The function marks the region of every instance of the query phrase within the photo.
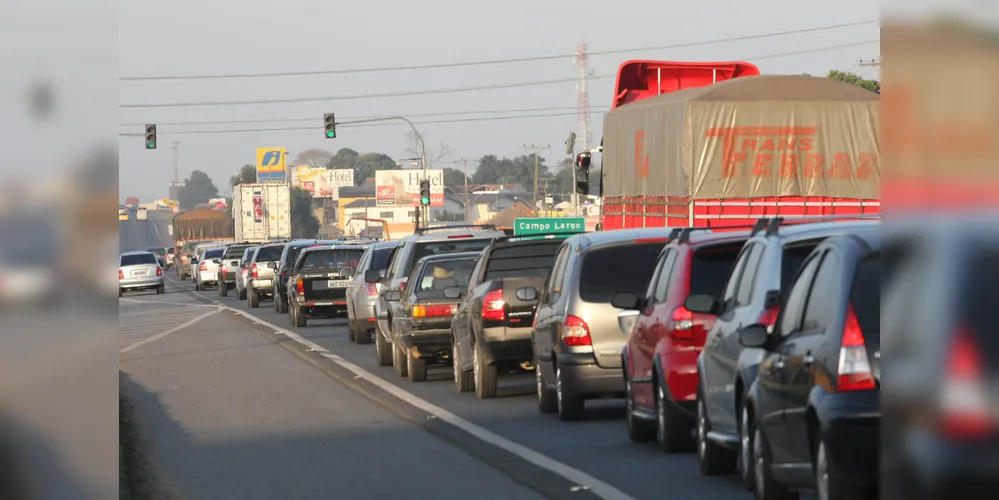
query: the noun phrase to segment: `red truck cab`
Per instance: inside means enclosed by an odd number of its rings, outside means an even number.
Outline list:
[[[761,71],[754,65],[747,62],[679,62],[644,60],[629,60],[620,65],[617,74],[614,98],[611,109],[639,100],[683,89],[708,85],[733,78],[759,75]]]

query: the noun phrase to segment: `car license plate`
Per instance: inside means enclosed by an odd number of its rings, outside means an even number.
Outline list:
[[[327,280],[327,288],[346,288],[349,284],[350,280]]]
[[[132,276],[140,276],[147,275],[149,271],[145,270],[133,270],[131,273]]]

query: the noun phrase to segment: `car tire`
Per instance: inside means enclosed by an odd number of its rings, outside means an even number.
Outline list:
[[[219,287],[219,293],[221,297],[227,297],[228,295],[228,285],[225,283],[221,283]]]
[[[254,290],[248,290],[247,294],[248,298],[248,304],[250,308],[259,308],[260,303],[260,299],[258,293]]]
[[[580,396],[573,394],[565,388],[563,372],[556,365],[556,390],[559,418],[563,421],[573,421],[582,420],[585,415],[585,401]]]
[[[123,296],[124,290],[125,289],[119,288],[119,298]]]
[[[376,330],[374,333],[377,365],[383,367],[390,366],[392,363],[392,358],[391,345],[386,340],[380,331]]]
[[[372,343],[372,339],[373,331],[369,328],[365,327],[361,327],[356,330],[355,335],[355,340],[357,344],[362,345],[366,345]]]
[[[702,392],[698,390],[696,403],[697,409],[695,425],[696,429],[696,442],[699,465],[702,474],[708,476],[732,473],[736,468],[739,455],[732,450],[721,446],[707,438],[707,434],[711,431],[711,425],[706,410],[706,404]]]
[[[288,312],[289,308],[289,305],[287,301],[281,297],[279,293],[274,295],[275,304],[279,313],[283,314]]]
[[[629,440],[636,443],[645,442],[649,442],[655,439],[656,433],[656,427],[648,422],[635,417],[635,405],[631,379],[626,378],[625,382],[626,388],[626,423]]]
[[[348,320],[348,339],[351,343],[355,343],[357,335],[356,334],[356,330],[352,322]]]
[[[790,490],[784,485],[777,482],[773,476],[771,470],[772,459],[770,453],[769,446],[759,428],[754,422],[753,426],[754,466],[754,496],[756,500],[799,500],[799,494]]]
[[[476,344],[473,349],[473,373],[476,396],[480,399],[490,399],[496,397],[498,386],[498,375],[496,366],[485,363],[479,344]]]
[[[425,382],[427,378],[427,361],[414,355],[413,351],[407,351],[407,368],[409,380],[412,382]]]
[[[739,428],[740,436],[740,448],[737,468],[743,485],[746,490],[752,492],[754,487],[753,454],[752,414],[744,398],[740,404],[740,411],[741,419]]]
[[[536,359],[534,364],[535,368],[536,387],[538,407],[539,412],[543,414],[551,414],[558,411],[558,401],[556,391],[549,388],[541,365]]]
[[[394,343],[393,342],[392,355],[392,364],[395,370],[400,377],[407,377],[408,375],[407,356],[402,347]]]
[[[292,311],[293,325],[296,327],[306,327],[308,322],[307,316],[302,312],[301,308],[296,305],[291,307]]]
[[[696,450],[696,442],[692,435],[692,426],[688,419],[677,410],[667,399],[666,393],[668,389],[656,378],[654,388],[657,420],[656,429],[656,443],[661,450],[667,453],[689,452]]]
[[[162,285],[162,284],[157,287],[156,292],[158,294],[164,294],[165,292],[165,285]]]
[[[828,453],[828,448],[825,438],[819,437],[813,462],[816,478],[816,492],[819,500],[845,500],[878,498],[874,488],[865,488],[850,483],[844,478],[844,474],[840,471],[834,460]]]
[[[463,370],[461,366],[465,363],[461,357],[460,350],[452,337],[452,360],[453,376],[457,391],[461,393],[472,392],[475,388],[474,372]]]
[[[237,296],[238,300],[247,300],[247,295],[245,287],[243,290],[241,290],[237,291]]]

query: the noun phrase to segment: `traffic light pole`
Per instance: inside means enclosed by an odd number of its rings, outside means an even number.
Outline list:
[[[383,117],[355,120],[350,120],[337,123],[346,125],[388,121],[393,121],[397,120],[407,123],[415,135],[419,144],[420,150],[420,160],[422,172],[422,178],[427,180],[427,170],[425,141],[411,120],[402,116],[387,116]],[[429,220],[429,206],[423,206],[420,211],[422,212],[424,225],[428,224]]]

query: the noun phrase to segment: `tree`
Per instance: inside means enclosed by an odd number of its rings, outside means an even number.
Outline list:
[[[443,179],[444,185],[453,187],[456,186],[463,186],[465,183],[465,176],[464,172],[453,168],[448,167],[443,169]]]
[[[534,179],[535,155],[522,155],[512,158],[499,158],[494,155],[486,155],[480,158],[478,167],[471,179],[477,184],[504,184],[517,183],[529,191],[533,191]],[[549,168],[545,163],[545,158],[539,158],[538,178],[551,177]]]
[[[327,163],[326,168],[333,169],[350,169],[354,170],[354,179],[356,185],[360,185],[369,177],[373,176],[376,170],[394,170],[400,168],[392,158],[382,153],[367,153],[361,154],[349,148],[343,148],[336,153]]]
[[[208,175],[198,169],[191,173],[190,177],[185,180],[178,192],[178,200],[181,209],[188,210],[195,208],[196,204],[207,203],[209,199],[218,197],[219,190]]]
[[[827,78],[858,86],[866,89],[872,92],[876,92],[880,93],[880,82],[873,79],[864,79],[853,73],[847,72],[843,72],[836,70],[832,70],[827,74]]]
[[[307,165],[313,168],[322,168],[326,167],[330,160],[334,156],[331,152],[321,149],[313,148],[300,152],[296,157],[294,165]]]
[[[427,169],[432,169],[434,164],[449,154],[449,148],[442,143],[439,146],[437,150],[429,149],[425,150],[426,156],[426,161]],[[415,132],[411,131],[407,134],[407,139],[410,145],[407,151],[415,157],[420,157],[424,152]],[[426,146],[424,143],[422,146]]]
[[[230,186],[234,187],[240,184],[251,184],[256,183],[257,179],[256,166],[251,164],[246,164],[237,173],[230,178]]]
[[[312,197],[310,193],[298,187],[292,186],[290,190],[292,238],[316,238],[320,227],[319,219],[312,213]]]

